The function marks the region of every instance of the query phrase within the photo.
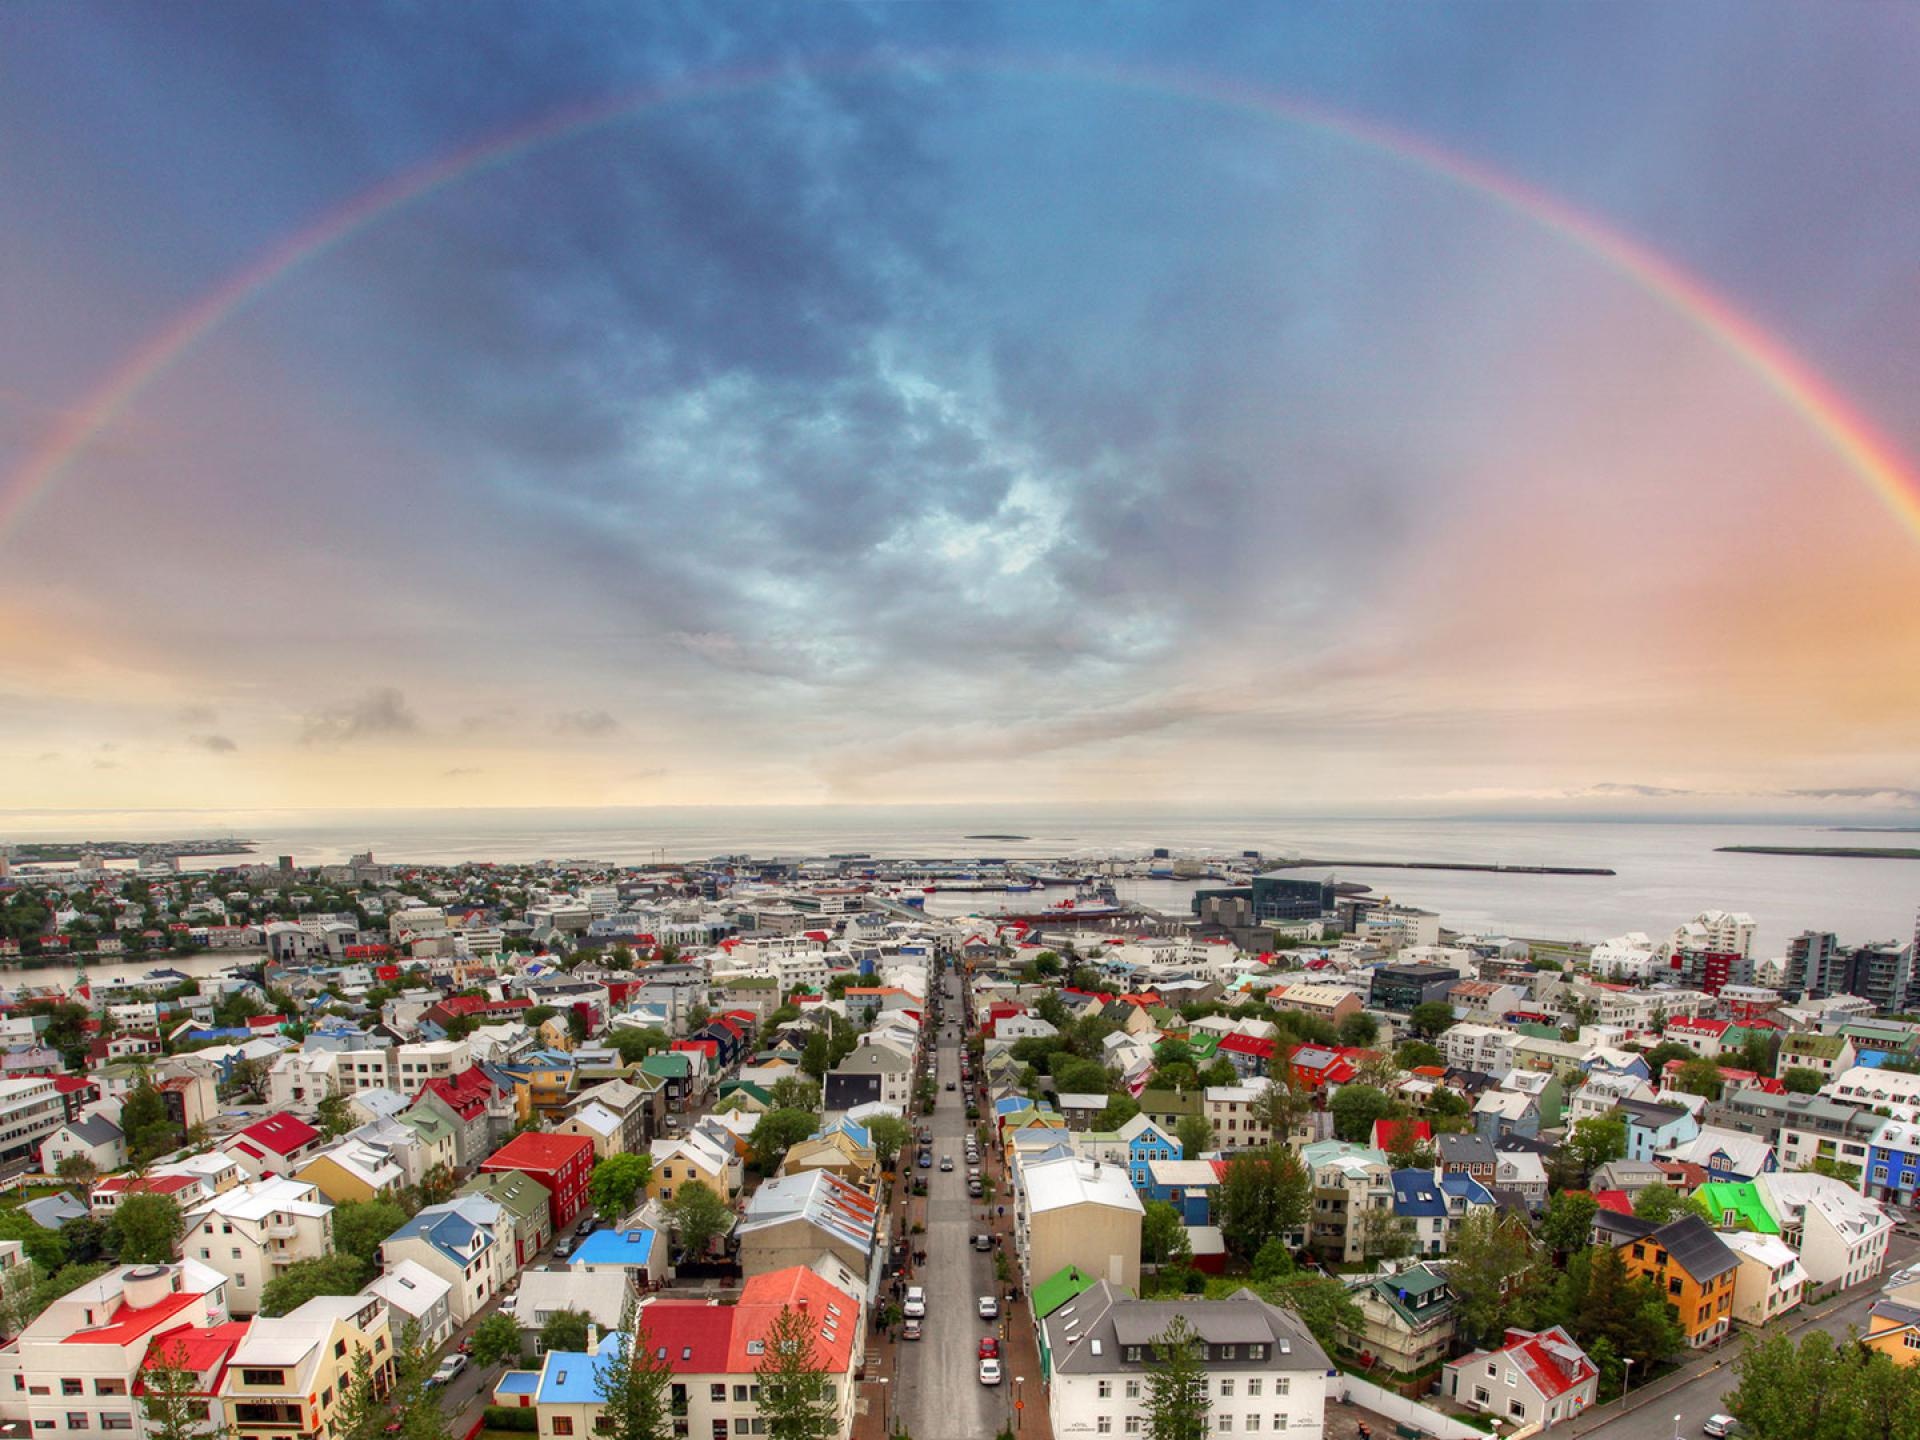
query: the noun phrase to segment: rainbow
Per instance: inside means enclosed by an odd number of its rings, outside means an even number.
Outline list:
[[[1678,263],[1551,193],[1421,136],[1314,102],[1185,71],[1059,59],[1039,60],[958,53],[893,53],[711,73],[600,101],[566,108],[399,173],[358,194],[291,235],[203,296],[134,350],[54,425],[43,441],[0,487],[0,542],[13,533],[34,503],[70,471],[91,442],[116,422],[130,404],[196,344],[289,275],[414,202],[539,149],[676,104],[723,97],[799,76],[880,73],[930,68],[1095,84],[1224,109],[1288,125],[1405,165],[1490,201],[1572,245],[1629,282],[1715,343],[1789,406],[1915,537],[1920,540],[1920,475],[1889,440],[1814,368],[1752,316]]]

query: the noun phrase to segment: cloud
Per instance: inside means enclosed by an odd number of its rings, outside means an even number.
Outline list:
[[[418,719],[408,707],[401,691],[393,687],[380,687],[366,692],[356,700],[306,717],[300,738],[301,744],[326,746],[415,733],[420,728]]]
[[[106,760],[100,760],[96,759],[93,763],[93,768],[97,770],[114,770],[119,768],[118,762]]]
[[[619,731],[621,727],[619,720],[607,711],[598,709],[588,710],[584,709],[561,713],[552,718],[552,728],[557,734],[594,737],[610,735]]]
[[[236,742],[226,735],[217,733],[203,733],[189,736],[189,743],[214,754],[226,754],[235,752],[239,748]]]
[[[456,778],[475,775],[485,773],[479,767],[463,767],[447,768],[441,772],[442,778]]]
[[[213,723],[217,718],[217,712],[210,706],[202,704],[191,704],[182,707],[175,712],[174,719],[181,724],[192,725],[204,725]]]

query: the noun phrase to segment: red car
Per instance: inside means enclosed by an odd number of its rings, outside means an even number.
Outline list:
[[[991,1336],[985,1336],[980,1339],[979,1344],[978,1359],[997,1358],[999,1354],[999,1349],[997,1339]]]

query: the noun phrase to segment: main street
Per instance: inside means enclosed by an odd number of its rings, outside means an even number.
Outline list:
[[[914,1267],[912,1280],[926,1288],[927,1306],[923,1340],[899,1346],[894,1421],[917,1440],[982,1440],[1008,1426],[1012,1375],[998,1389],[982,1386],[978,1379],[978,1342],[983,1335],[1000,1333],[1000,1327],[978,1319],[976,1307],[980,1295],[1003,1294],[995,1282],[990,1255],[973,1250],[969,1235],[983,1228],[965,1187],[965,1091],[959,1087],[959,1041],[952,1037],[962,1011],[958,979],[944,974],[944,1017],[937,1049],[936,1104],[930,1122],[935,1168],[924,1172],[903,1164],[902,1174],[930,1176],[929,1194],[912,1213],[925,1214],[926,1232],[907,1241],[927,1254],[927,1264]],[[940,1156],[952,1156],[955,1170],[945,1173],[937,1167]]]
[[[1653,1382],[1649,1389],[1628,1394],[1625,1414],[1617,1403],[1572,1430],[1575,1436],[1599,1436],[1606,1440],[1672,1440],[1673,1436],[1697,1437],[1706,1418],[1726,1410],[1725,1397],[1737,1384],[1733,1366],[1747,1344],[1739,1331],[1712,1355],[1693,1362],[1697,1367],[1675,1383],[1675,1376]],[[1885,1276],[1906,1266],[1920,1246],[1896,1234],[1892,1239],[1884,1273],[1839,1302],[1831,1302],[1804,1316],[1792,1314],[1766,1332],[1783,1331],[1796,1340],[1809,1330],[1820,1329],[1843,1340],[1850,1326],[1865,1331],[1868,1311],[1878,1297]]]

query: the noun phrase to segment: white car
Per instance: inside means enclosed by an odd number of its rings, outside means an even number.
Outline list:
[[[443,1359],[428,1383],[434,1386],[445,1386],[460,1374],[468,1365],[468,1360],[464,1355],[454,1354]]]
[[[979,1361],[979,1380],[982,1385],[994,1386],[1001,1384],[1002,1374],[1000,1360],[993,1358],[987,1358]]]
[[[907,1318],[923,1318],[926,1314],[926,1299],[924,1287],[911,1285],[907,1290],[903,1304],[903,1316]]]
[[[990,1294],[979,1297],[978,1306],[978,1313],[980,1318],[989,1320],[997,1318],[999,1312],[996,1298]]]
[[[1708,1418],[1703,1424],[1702,1429],[1704,1434],[1717,1440],[1723,1440],[1738,1433],[1738,1423],[1735,1417],[1722,1413],[1716,1413]]]

